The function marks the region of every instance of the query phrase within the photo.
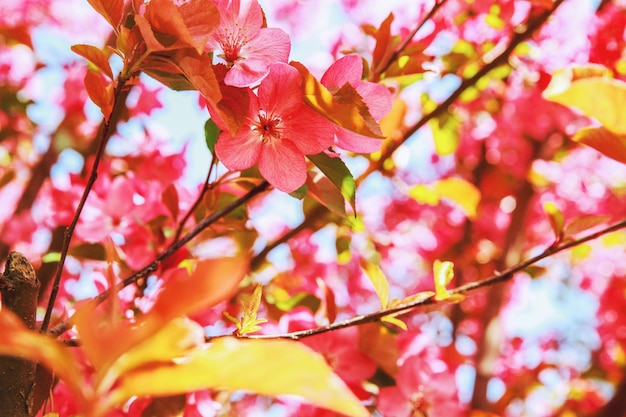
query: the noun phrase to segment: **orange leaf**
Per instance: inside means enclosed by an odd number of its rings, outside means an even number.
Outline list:
[[[106,54],[100,49],[94,46],[90,45],[81,44],[71,46],[72,51],[88,60],[92,64],[105,75],[109,77],[109,79],[113,80],[113,76],[111,68],[109,64],[108,58]]]
[[[177,274],[167,281],[164,286],[148,316],[163,323],[177,317],[194,313],[201,309],[210,307],[226,299],[235,293],[240,282],[248,272],[249,262],[247,258],[243,256],[229,258],[220,258],[203,260],[198,262],[194,271],[190,275],[184,274]]]
[[[626,134],[618,134],[613,132],[605,127],[590,127],[579,130],[572,139],[575,141],[591,147],[604,155],[620,162],[626,164]]]
[[[99,107],[106,121],[108,120],[112,111],[114,98],[113,97],[112,84],[106,82],[100,75],[95,73],[92,71],[87,71],[84,81],[87,93],[94,104]]]
[[[61,342],[27,328],[15,314],[8,310],[0,310],[0,333],[2,337],[0,344],[0,354],[3,355],[20,357],[43,365],[54,373],[68,384],[78,402],[85,408],[93,396],[91,389],[85,382],[76,366],[74,357]]]
[[[121,20],[124,8],[124,0],[88,0],[89,4],[100,14],[105,18],[114,29],[118,29],[117,28]]]
[[[390,13],[386,19],[382,22],[375,35],[376,43],[373,54],[373,66],[375,75],[380,75],[380,72],[387,64],[394,51],[393,37],[391,35],[391,25],[394,19],[393,13]]]
[[[175,363],[154,365],[136,369],[124,375],[110,397],[102,399],[114,405],[122,403],[132,396],[162,396],[209,388],[213,389],[242,390],[268,396],[291,395],[298,396],[308,402],[349,416],[362,417],[370,416],[368,412],[341,379],[333,373],[332,369],[321,355],[298,342],[283,340],[264,340],[223,338],[217,340],[205,349],[198,349]]]
[[[303,78],[304,100],[307,105],[320,114],[338,125],[344,128],[362,135],[375,138],[382,138],[382,133],[378,124],[369,112],[368,108],[362,98],[354,88],[348,83],[344,84],[338,91],[332,93],[313,76],[305,66],[298,62],[292,61],[290,64],[299,71]]]

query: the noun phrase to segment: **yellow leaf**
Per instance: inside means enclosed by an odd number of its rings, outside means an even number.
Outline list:
[[[444,300],[450,298],[450,295],[446,287],[452,280],[454,276],[454,265],[452,262],[448,261],[441,262],[440,260],[435,260],[433,267],[434,280],[436,293],[434,298],[437,300]]]
[[[392,324],[400,328],[405,331],[408,329],[407,326],[402,320],[392,316],[385,316],[381,318],[381,321],[391,324]]]
[[[428,186],[422,184],[418,184],[409,190],[409,196],[416,201],[421,204],[427,204],[433,206],[438,205],[440,200],[438,194]]]
[[[443,156],[452,154],[457,150],[459,142],[459,136],[457,131],[459,122],[454,116],[449,113],[447,113],[437,119],[432,119],[429,123],[431,130],[436,151],[437,154]]]
[[[474,219],[477,215],[477,208],[481,198],[481,194],[477,187],[471,183],[461,178],[447,178],[437,182],[434,187],[435,192],[439,194],[440,197],[450,200],[460,205],[470,219]]]
[[[185,318],[177,318],[165,324],[158,332],[122,354],[105,372],[101,382],[97,386],[98,393],[103,394],[109,390],[119,376],[132,369],[156,362],[169,362],[174,359],[181,357],[188,351],[204,343],[204,329],[198,324]]]
[[[554,233],[556,241],[560,241],[563,237],[564,219],[563,213],[560,210],[553,202],[543,202],[543,209],[547,216]]]
[[[184,358],[169,364],[162,364],[135,369],[123,376],[110,396],[102,399],[104,407],[121,404],[133,396],[163,396],[204,389],[242,390],[268,396],[291,395],[298,396],[310,403],[348,416],[363,417],[370,416],[368,412],[341,379],[335,374],[322,356],[300,343],[286,340],[264,340],[224,338],[217,340],[205,349],[197,349]]]
[[[360,264],[361,268],[365,274],[373,285],[380,300],[382,309],[384,309],[387,307],[389,300],[389,284],[387,279],[384,273],[381,268],[377,265],[370,262],[364,259],[361,259]]]
[[[576,70],[568,69],[558,71],[554,74],[550,84],[544,92],[544,97],[551,101],[576,108],[588,117],[593,117],[609,130],[618,134],[626,134],[626,120],[623,116],[623,110],[626,106],[626,83],[619,80],[612,79],[607,76],[597,76],[607,74],[600,68],[591,67]]]
[[[604,127],[587,127],[579,130],[572,138],[575,141],[593,148],[604,155],[620,162],[626,164],[626,134],[617,134]]]

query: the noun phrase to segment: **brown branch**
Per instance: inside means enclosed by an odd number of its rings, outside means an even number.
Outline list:
[[[157,270],[160,264],[175,253],[179,249],[185,245],[205,229],[267,189],[269,185],[268,181],[263,181],[239,198],[203,220],[194,227],[194,229],[177,241],[173,243],[161,254],[152,262],[140,270],[125,279],[114,287],[106,290],[94,297],[95,302],[102,302],[112,293],[118,291]],[[57,336],[68,330],[68,324],[65,320],[54,327],[49,333]]]
[[[458,294],[467,295],[479,289],[508,281],[517,273],[538,262],[553,255],[618,230],[626,228],[626,219],[615,224],[580,238],[562,244],[549,247],[545,251],[538,255],[485,279],[463,285],[448,291],[452,295]],[[298,340],[308,337],[358,325],[375,322],[386,316],[404,314],[418,307],[439,304],[446,304],[445,300],[437,301],[433,295],[425,298],[392,308],[358,316],[326,326],[287,333],[274,335],[252,335],[239,337],[262,339],[287,339]],[[207,341],[220,337],[225,337],[233,335],[225,335],[208,338]]]
[[[4,272],[0,278],[0,290],[3,308],[12,311],[23,321],[28,328],[34,329],[36,322],[36,313],[39,284],[33,268],[29,261],[19,252],[11,252],[7,259]],[[0,403],[2,407],[0,414],[4,416],[27,417],[34,415],[34,392],[36,364],[23,359],[6,356],[0,356]]]
[[[185,215],[181,221],[174,237],[172,241],[177,241],[182,234],[185,224],[190,217],[202,201],[204,196],[210,187],[210,178],[212,174],[214,168],[216,165],[215,154],[213,151],[211,162],[203,187],[196,200]]]
[[[110,118],[103,121],[98,132],[98,146],[91,171],[86,185],[78,206],[69,227],[65,231],[60,260],[57,266],[52,288],[43,322],[40,331],[45,332],[48,328],[56,298],[59,290],[64,264],[73,234],[89,194],[97,178],[97,171],[109,138],[113,133],[115,129],[115,124],[110,123],[114,120],[118,120],[120,114],[124,106],[130,87],[126,84],[128,80],[123,78],[118,78],[118,83],[115,89],[113,107]]]

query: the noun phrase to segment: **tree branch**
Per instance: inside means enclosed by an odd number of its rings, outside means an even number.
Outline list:
[[[71,223],[69,227],[65,230],[60,260],[57,266],[52,288],[45,314],[40,331],[45,332],[48,328],[56,298],[59,290],[61,278],[67,254],[73,234],[81,214],[89,194],[95,183],[97,178],[97,171],[109,138],[113,134],[115,125],[110,122],[117,120],[130,89],[126,84],[128,80],[123,78],[118,78],[118,83],[115,89],[113,107],[109,119],[103,121],[98,132],[98,147],[95,156],[94,162],[84,191]]]
[[[467,295],[479,289],[508,281],[517,273],[538,262],[553,255],[618,230],[626,228],[626,219],[620,222],[580,238],[555,246],[549,247],[540,254],[503,271],[495,274],[486,279],[466,284],[448,291],[452,295],[458,294]],[[239,336],[244,338],[267,339],[287,339],[298,340],[308,337],[333,331],[344,328],[378,321],[385,316],[404,314],[418,307],[440,304],[445,304],[446,300],[436,301],[433,295],[410,303],[364,315],[359,315],[347,320],[316,328],[276,335],[259,335]],[[208,341],[220,337],[226,337],[231,335],[209,337]]]
[[[15,313],[25,324],[29,329],[34,329],[36,322],[36,313],[39,284],[33,268],[29,261],[20,252],[11,252],[7,259],[4,272],[0,278],[0,291],[3,307]],[[0,356],[0,402],[1,408],[0,415],[18,417],[31,417],[34,413],[34,389],[36,364],[19,358],[4,356]]]

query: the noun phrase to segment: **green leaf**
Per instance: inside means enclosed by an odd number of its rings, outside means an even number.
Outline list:
[[[306,185],[306,184],[303,185],[294,191],[288,194],[295,198],[299,200],[302,200],[306,196],[308,189]]]
[[[50,263],[59,262],[61,257],[61,253],[59,252],[50,252],[45,254],[42,258],[42,262],[45,263]]]
[[[212,119],[208,119],[204,126],[205,138],[207,146],[210,152],[214,154],[215,145],[220,134],[221,130],[215,123]]]
[[[335,185],[342,195],[349,203],[356,213],[356,187],[354,179],[351,173],[343,161],[337,157],[331,157],[323,152],[316,155],[307,155],[308,159],[312,161],[329,180]]]
[[[205,389],[242,390],[269,396],[290,395],[297,396],[314,405],[353,417],[366,417],[370,414],[340,378],[335,375],[323,356],[298,342],[285,340],[265,340],[220,338],[205,348],[197,349],[184,357],[170,363],[160,363],[136,369],[122,376],[116,388],[106,400],[111,405],[121,404],[134,396],[164,396]]]
[[[373,285],[380,300],[382,309],[386,309],[389,303],[389,284],[385,275],[380,266],[361,258],[360,267]]]
[[[589,216],[585,216],[574,219],[568,223],[564,230],[564,237],[570,237],[604,223],[610,219],[610,216],[596,215]]]

